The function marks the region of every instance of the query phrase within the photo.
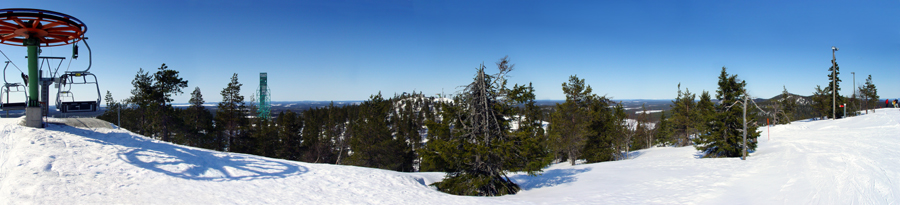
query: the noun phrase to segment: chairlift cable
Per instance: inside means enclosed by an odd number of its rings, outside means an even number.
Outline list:
[[[72,60],[74,60],[70,58],[70,60],[67,66],[66,72],[67,71],[69,71],[69,69],[71,66]]]
[[[8,57],[4,52],[3,53],[1,49],[0,52],[1,53],[2,53],[4,57],[6,57],[7,60],[14,65],[15,68],[21,72],[24,73],[21,69],[18,68],[14,62],[10,59]]]
[[[56,69],[52,74],[51,72],[51,78],[55,78],[57,76],[59,67],[61,66],[62,62],[62,61],[61,59]],[[49,67],[48,70],[49,72]]]

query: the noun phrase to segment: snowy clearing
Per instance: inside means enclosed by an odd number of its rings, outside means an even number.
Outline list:
[[[897,204],[900,193],[900,171],[900,109],[879,109],[876,113],[847,119],[797,122],[771,127],[771,140],[767,139],[768,129],[763,126],[758,150],[745,161],[736,158],[718,159],[699,159],[693,147],[648,149],[632,152],[630,160],[570,166],[566,164],[553,165],[540,176],[532,177],[522,174],[509,175],[524,189],[519,194],[499,197],[460,197],[439,192],[426,185],[442,179],[444,173],[404,173],[359,167],[296,162],[241,154],[219,152],[176,145],[151,139],[123,130],[99,128],[78,128],[54,124],[42,130],[17,125],[21,118],[0,118],[0,204],[82,204],[86,203],[163,204],[720,204],[737,202],[743,204]]]
[[[663,112],[663,110],[647,110],[645,111],[636,111],[635,114],[649,114],[654,113]]]

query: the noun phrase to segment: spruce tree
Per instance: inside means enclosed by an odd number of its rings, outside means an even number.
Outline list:
[[[621,146],[618,142],[622,136],[624,129],[624,121],[627,116],[623,108],[610,108],[613,103],[605,96],[591,95],[586,101],[590,115],[590,122],[589,129],[591,134],[586,137],[587,139],[581,151],[581,159],[584,159],[587,163],[591,163],[615,160],[619,159],[620,154],[618,150]],[[621,107],[620,103],[615,105]]]
[[[670,123],[671,119],[668,119],[666,111],[662,111],[660,115],[660,119],[654,128],[655,135],[654,143],[659,145],[666,146],[670,146],[674,144],[672,138],[672,129]]]
[[[372,95],[369,100],[363,102],[360,106],[360,118],[355,121],[353,129],[356,136],[350,139],[350,146],[353,152],[347,159],[348,164],[353,165],[385,169],[399,171],[412,171],[411,163],[407,163],[412,160],[412,152],[404,138],[394,138],[389,127],[389,120],[388,113],[391,112],[392,104],[391,100],[384,100],[380,92],[378,95]]]
[[[696,113],[695,126],[698,133],[704,133],[708,132],[714,120],[716,110],[715,105],[711,100],[711,97],[708,91],[703,91],[697,104],[696,109],[697,115]]]
[[[518,118],[517,123],[519,128],[512,132],[511,139],[507,142],[512,144],[506,146],[520,146],[525,147],[521,150],[530,150],[526,152],[516,153],[506,153],[511,159],[505,160],[505,167],[509,167],[509,171],[524,171],[532,175],[537,174],[528,170],[540,170],[552,162],[553,156],[550,147],[547,145],[549,140],[545,133],[541,119],[542,113],[540,109],[535,103],[535,98],[534,89],[530,82],[527,87],[525,85],[519,86],[517,83],[508,93],[508,99],[513,103],[521,106],[516,106],[514,113]]]
[[[509,97],[505,86],[506,82],[505,75],[514,69],[506,57],[497,62],[499,73],[492,75],[485,75],[483,65],[478,68],[474,81],[468,85],[456,101],[461,108],[459,123],[461,127],[456,128],[455,133],[444,142],[436,143],[430,141],[427,145],[424,155],[438,155],[447,164],[444,168],[449,170],[444,180],[433,185],[440,191],[460,195],[495,196],[516,193],[520,188],[512,181],[506,177],[506,173],[512,170],[523,171],[530,174],[538,173],[543,166],[537,166],[528,162],[510,162],[514,160],[536,160],[527,158],[544,151],[539,145],[522,145],[529,142],[511,134],[509,123],[504,117],[511,113]]]
[[[840,73],[840,69],[836,61],[833,66],[829,67],[828,71],[830,71],[828,75],[828,86],[825,87],[824,92],[827,96],[823,98],[825,107],[825,115],[831,118],[833,113],[837,118],[842,118],[843,116],[842,108],[839,107],[845,102],[844,97],[839,94],[840,90],[841,90],[840,86],[841,80],[839,77]],[[834,93],[831,91],[835,91]]]
[[[716,92],[716,97],[721,102],[717,107],[713,122],[710,127],[709,131],[700,135],[700,137],[694,139],[695,148],[705,153],[705,157],[739,157],[742,155],[743,143],[743,105],[735,105],[737,101],[742,101],[746,94],[746,82],[737,80],[737,75],[728,75],[724,66],[719,77],[718,88]],[[749,123],[747,129],[747,150],[755,150],[756,146],[756,140],[760,133],[756,131],[758,126]],[[755,115],[748,112],[746,122],[756,122]],[[748,104],[747,109],[751,108]],[[748,101],[745,103],[753,103]]]
[[[832,98],[831,93],[826,91],[826,89],[822,89],[821,86],[817,85],[813,94],[811,98],[812,102],[812,106],[815,112],[815,116],[818,117],[830,116],[830,107],[833,105],[830,103]]]
[[[783,86],[784,89],[780,99],[779,100],[779,108],[781,109],[775,111],[775,124],[789,124],[794,115],[794,111],[796,110],[797,106],[797,97],[793,95],[787,91],[786,87]]]
[[[642,148],[649,148],[653,145],[650,133],[651,130],[649,126],[649,118],[650,116],[647,109],[646,104],[642,104],[641,108],[642,109],[635,114],[634,128],[635,136],[630,146],[635,149]]]
[[[684,93],[681,91],[679,82],[678,87],[678,94],[676,98],[670,105],[672,113],[671,119],[674,137],[674,142],[676,146],[688,146],[691,142],[691,137],[697,133],[697,126],[699,113],[696,109],[697,105],[695,101],[696,95],[692,93],[687,88]]]
[[[451,144],[454,135],[451,127],[457,128],[461,126],[460,106],[456,106],[455,102],[459,102],[458,96],[452,101],[441,99],[439,103],[435,106],[437,114],[434,119],[429,119],[424,122],[427,127],[427,142],[424,147],[417,151],[421,158],[420,171],[425,172],[450,172],[455,168],[449,163],[454,160],[449,156],[441,153],[452,153],[455,146]],[[443,98],[447,96],[441,96]]]

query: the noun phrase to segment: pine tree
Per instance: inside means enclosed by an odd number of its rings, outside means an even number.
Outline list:
[[[113,109],[114,106],[116,101],[114,99],[110,91],[107,90],[107,93],[104,99],[104,100],[106,103],[107,110]]]
[[[278,140],[281,144],[278,151],[278,158],[299,161],[302,157],[302,149],[301,147],[302,139],[300,134],[302,130],[303,123],[302,118],[292,111],[289,110],[285,112],[281,112],[276,119],[277,129]]]
[[[269,157],[276,157],[277,150],[279,145],[277,135],[277,130],[271,119],[262,118],[253,118],[253,126],[248,127],[249,131],[248,132],[249,138],[252,142],[249,150],[251,154]],[[253,117],[258,115],[249,115]]]
[[[211,135],[215,133],[213,126],[213,116],[211,112],[203,106],[205,102],[203,98],[202,93],[199,87],[195,87],[194,91],[191,93],[191,97],[189,101],[189,106],[185,111],[184,118],[185,126],[189,129],[185,136],[188,140],[187,145],[211,149],[215,149],[215,142],[211,139]]]
[[[131,90],[132,96],[126,99],[127,104],[135,107],[134,111],[136,116],[135,122],[134,123],[135,127],[128,127],[131,129],[137,129],[139,134],[144,135],[151,130],[151,115],[149,107],[151,106],[153,98],[153,79],[148,72],[144,71],[141,67],[132,81],[133,89]]]
[[[735,105],[737,101],[741,101],[746,93],[746,82],[742,81],[738,82],[737,75],[728,75],[724,66],[719,77],[718,88],[716,92],[716,97],[722,103],[717,106],[717,112],[708,132],[701,134],[700,137],[694,139],[695,148],[705,153],[707,157],[739,157],[742,155],[743,143],[743,107],[740,105]],[[759,135],[756,131],[758,126],[750,123],[747,128],[747,150],[755,150],[756,146],[756,140]],[[756,121],[754,113],[748,112],[746,122],[752,122]],[[753,103],[748,101],[745,103]]]
[[[115,101],[110,91],[108,91],[104,99],[106,103],[107,107],[105,111],[95,118],[116,123],[116,126],[123,127],[121,122],[119,121],[121,112],[121,103]],[[126,118],[126,123],[128,120]]]
[[[592,96],[592,88],[584,83],[584,79],[579,79],[576,75],[572,75],[567,83],[563,83],[562,88],[566,96],[566,101],[562,104],[556,103],[556,111],[551,114],[550,134],[551,146],[556,153],[561,154],[573,165],[580,156],[588,136],[596,134],[590,128],[592,121],[592,117],[589,108],[586,104]]]
[[[221,92],[222,100],[218,105],[216,112],[215,121],[217,128],[220,132],[219,143],[217,150],[236,152],[241,152],[244,145],[241,138],[247,132],[243,132],[246,124],[248,123],[244,113],[246,106],[244,103],[244,97],[240,93],[240,89],[242,84],[238,82],[238,76],[235,72],[228,85]]]
[[[156,123],[159,127],[159,133],[163,141],[170,141],[169,137],[170,133],[170,128],[181,123],[172,123],[174,113],[173,114],[174,109],[171,105],[172,100],[172,95],[177,95],[183,93],[181,89],[187,87],[188,81],[184,80],[178,76],[178,71],[169,69],[164,63],[153,76],[153,82],[151,94],[153,103],[152,108],[155,109]]]
[[[326,110],[318,108],[312,108],[303,112],[303,122],[301,150],[303,153],[302,160],[306,162],[319,163],[325,163],[333,161],[334,157],[334,153],[331,150],[332,146],[329,139],[322,134],[325,126],[323,124],[327,118]]]

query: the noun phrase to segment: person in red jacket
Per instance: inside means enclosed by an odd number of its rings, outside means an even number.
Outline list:
[[[885,107],[890,107],[890,100],[888,99],[886,99],[885,103]]]

